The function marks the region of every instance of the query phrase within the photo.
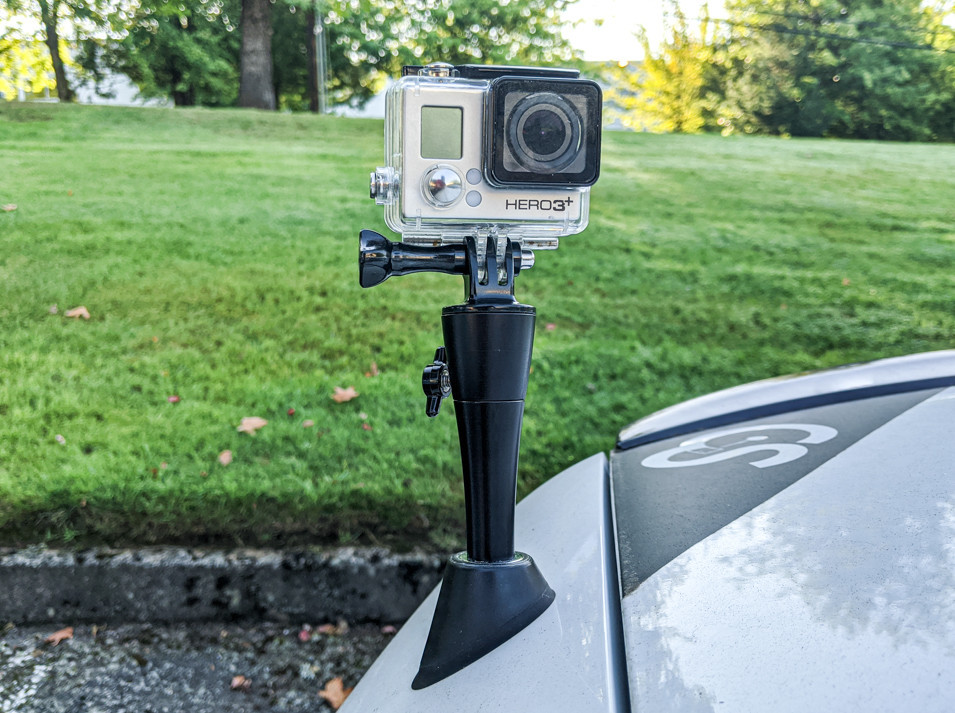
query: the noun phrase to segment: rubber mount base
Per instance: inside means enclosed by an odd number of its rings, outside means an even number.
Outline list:
[[[468,560],[465,552],[452,555],[445,571],[437,604],[418,672],[412,684],[413,689],[420,690],[448,677],[487,654],[519,632],[544,612],[555,599],[555,595],[530,556],[517,552],[513,560],[501,562],[476,562]]]

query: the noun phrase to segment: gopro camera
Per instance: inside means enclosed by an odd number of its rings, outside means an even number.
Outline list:
[[[386,95],[385,156],[387,164],[371,174],[370,194],[385,210],[386,224],[408,244],[433,245],[462,242],[465,238],[506,237],[528,249],[557,248],[558,237],[582,232],[588,221],[590,187],[599,176],[602,90],[594,81],[580,79],[577,70],[436,63],[421,67],[404,67],[402,78],[391,87]]]

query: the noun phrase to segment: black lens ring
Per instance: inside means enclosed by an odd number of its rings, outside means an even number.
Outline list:
[[[581,129],[581,117],[576,107],[558,94],[551,92],[537,92],[524,97],[516,103],[506,121],[506,136],[508,147],[515,161],[528,171],[547,173],[557,173],[572,163],[579,156]],[[526,144],[521,133],[527,118],[544,108],[549,109],[563,120],[567,136],[559,149],[546,157],[535,157],[534,152]]]

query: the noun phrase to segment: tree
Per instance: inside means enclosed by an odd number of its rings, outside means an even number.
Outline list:
[[[114,7],[108,37],[86,38],[81,55],[84,68],[93,75],[104,67],[126,72],[145,95],[172,95],[177,105],[199,104],[256,106],[262,108],[317,109],[316,27],[322,30],[327,51],[327,91],[331,103],[359,106],[383,87],[387,77],[396,75],[402,65],[438,60],[454,62],[545,63],[571,62],[571,51],[560,33],[560,12],[569,0],[454,0],[432,4],[417,0],[277,0],[264,9],[248,0],[139,0],[131,6],[116,6],[129,0],[110,0]]]
[[[28,94],[38,94],[48,90],[56,90],[52,63],[48,50],[43,41],[17,23],[16,18],[0,10],[0,95],[11,100],[16,98],[21,90]]]
[[[942,0],[935,6],[923,6],[928,32],[928,42],[939,53],[940,67],[938,82],[941,99],[937,101],[929,118],[934,134],[944,140],[955,140],[955,0]]]
[[[95,21],[97,17],[97,10],[94,0],[0,0],[10,11],[31,17],[38,21],[41,27],[42,40],[49,53],[54,74],[57,95],[60,101],[68,102],[74,100],[74,93],[67,76],[65,54],[59,26],[62,21],[69,21],[72,26]]]
[[[105,38],[87,37],[81,44],[78,59],[89,75],[96,77],[106,68],[126,74],[146,97],[172,97],[176,106],[192,106],[198,104],[210,106],[234,105],[237,94],[239,40],[236,25],[239,9],[238,0],[143,0],[139,5],[118,8],[110,18],[111,31]]]
[[[730,45],[726,91],[726,120],[742,131],[797,135],[916,140],[939,138],[930,118],[937,115],[955,90],[945,82],[945,54],[932,44],[930,16],[924,12],[918,0],[730,0]]]
[[[607,93],[607,103],[615,108],[611,110],[629,128],[669,132],[695,133],[714,126],[715,107],[719,104],[719,69],[715,61],[715,37],[713,27],[705,7],[696,32],[692,32],[686,17],[675,0],[670,0],[669,11],[673,18],[669,28],[669,36],[655,55],[643,29],[638,32],[645,59],[639,66],[622,65],[612,71],[613,86]]]
[[[463,0],[432,2],[428,0],[406,0],[404,10],[407,20],[394,40],[389,43],[393,53],[410,64],[422,60],[458,63],[523,64],[550,64],[572,61],[572,49],[563,38],[561,13],[574,0]]]
[[[501,63],[548,64],[573,62],[571,49],[561,35],[560,12],[572,0],[516,0],[505,4],[497,0],[459,0],[434,3],[421,0],[290,0],[289,4],[276,3],[273,16],[273,48],[275,83],[279,106],[301,108],[313,103],[309,73],[316,63],[310,44],[315,37],[311,16],[320,17],[328,54],[328,92],[332,104],[360,105],[382,88],[386,77],[396,75],[402,65],[434,61],[458,63]]]
[[[238,105],[242,107],[272,110],[277,108],[273,83],[272,46],[272,28],[271,24],[272,6],[270,0],[242,0],[241,25],[240,77]]]

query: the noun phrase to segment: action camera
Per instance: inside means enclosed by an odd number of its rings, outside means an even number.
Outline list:
[[[386,224],[409,244],[432,245],[460,242],[467,237],[507,237],[526,249],[555,248],[559,237],[579,233],[588,223],[589,191],[599,174],[602,94],[597,83],[579,78],[577,70],[435,63],[421,67],[404,67],[402,78],[391,87],[386,96],[385,157],[388,165],[371,174],[371,194],[385,209]]]

